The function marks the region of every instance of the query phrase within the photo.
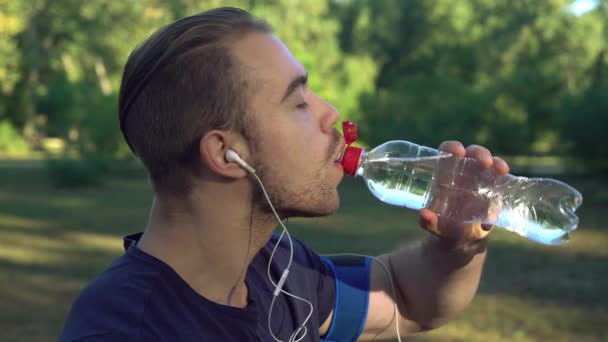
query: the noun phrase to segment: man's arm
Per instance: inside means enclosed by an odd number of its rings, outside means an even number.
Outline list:
[[[394,305],[396,301],[399,319],[399,329],[402,336],[438,327],[455,317],[472,301],[478,287],[486,253],[485,247],[487,239],[465,247],[453,247],[434,237],[404,247],[393,253],[379,257],[389,269],[393,281],[396,298],[393,298],[390,280],[379,263],[374,262],[371,271],[371,289],[368,314],[364,331],[359,340],[363,341],[396,337]]]

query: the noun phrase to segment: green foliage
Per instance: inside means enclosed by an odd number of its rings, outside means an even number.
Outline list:
[[[5,48],[0,44],[0,84],[6,85],[0,93],[0,113],[19,127],[29,126],[38,117],[46,118],[47,125],[33,134],[60,137],[81,146],[86,146],[83,152],[90,150],[103,150],[104,154],[112,154],[108,149],[110,145],[115,147],[114,153],[118,153],[121,137],[110,130],[116,128],[108,124],[94,128],[89,126],[93,122],[117,121],[116,104],[116,95],[119,85],[123,64],[131,50],[154,29],[159,27],[170,19],[170,15],[163,9],[158,1],[124,2],[65,0],[25,0],[18,2],[0,3],[0,19],[8,17],[6,29],[0,20],[0,31],[5,31],[9,39]],[[101,129],[108,131],[94,133],[116,141],[103,140],[105,146],[91,147],[103,139],[93,137],[92,131]],[[91,116],[107,116],[107,118],[91,118]],[[11,58],[2,58],[10,53]],[[3,74],[4,69],[12,71]]]
[[[448,138],[486,145],[501,154],[551,154],[578,158],[590,165],[608,159],[594,139],[596,135],[571,132],[605,132],[608,128],[604,119],[606,111],[601,89],[606,89],[608,38],[608,2],[603,0],[590,12],[577,16],[567,9],[573,0],[519,1],[465,0],[461,1],[343,0],[228,0],[146,0],[131,2],[96,0],[0,0],[0,34],[4,39],[0,39],[0,120],[7,120],[32,143],[46,136],[62,138],[83,157],[126,158],[131,155],[117,128],[116,100],[123,66],[129,53],[156,29],[178,18],[219,6],[242,7],[267,20],[310,74],[310,86],[341,111],[343,119],[354,119],[360,124],[362,143],[375,144],[395,137],[433,146]]]
[[[603,174],[608,171],[608,145],[600,141],[600,137],[604,135],[608,126],[608,90],[608,86],[598,88],[593,88],[589,90],[580,98],[572,98],[564,100],[564,107],[574,114],[565,120],[563,128],[563,136],[573,144],[569,147],[572,152],[577,154],[586,161],[586,166],[590,172],[594,173]]]
[[[362,97],[362,136],[369,138],[371,145],[396,137],[426,144],[436,144],[445,139],[458,139],[468,143],[483,143],[499,153],[514,154],[576,154],[582,146],[571,141],[579,137],[562,134],[561,122],[578,120],[580,115],[562,108],[562,97],[579,98],[592,81],[589,71],[598,52],[607,50],[606,39],[606,5],[579,17],[566,10],[567,0],[528,2],[470,0],[466,1],[376,1],[354,0],[347,2],[337,2],[338,14],[342,18],[341,44],[347,50],[371,52],[379,68],[375,89]],[[608,129],[602,121],[598,119],[599,129]],[[606,79],[606,64],[600,67],[604,72],[601,78]]]
[[[29,151],[29,147],[20,134],[14,128],[11,123],[6,120],[0,120],[0,154],[5,155],[25,155]]]

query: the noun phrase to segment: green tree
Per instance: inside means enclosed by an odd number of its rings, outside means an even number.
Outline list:
[[[67,0],[25,0],[16,5],[4,6],[3,15],[17,18],[15,28],[8,33],[8,45],[16,63],[4,57],[0,66],[9,64],[13,66],[7,74],[0,73],[0,80],[11,80],[10,86],[4,86],[0,99],[4,115],[17,127],[21,129],[29,142],[36,145],[41,137],[48,135],[63,137],[84,149],[82,153],[94,153],[99,152],[97,147],[107,142],[115,145],[117,124],[103,127],[86,125],[92,122],[91,117],[115,113],[116,103],[115,99],[120,77],[120,72],[126,56],[136,41],[162,22],[163,13],[156,1],[130,3],[95,0],[91,1]],[[88,139],[98,130],[105,131],[108,135],[95,141]]]
[[[560,138],[560,125],[566,114],[561,108],[561,97],[580,95],[588,82],[585,75],[595,56],[596,45],[603,39],[598,33],[598,21],[577,17],[567,10],[569,0],[529,1],[499,1],[479,0],[457,1],[374,1],[354,0],[349,2],[336,1],[335,6],[342,22],[341,42],[346,51],[370,50],[378,64],[379,70],[375,90],[362,97],[362,134],[374,144],[390,138],[408,139],[424,144],[434,145],[445,139],[459,139],[467,143],[482,143],[501,153],[514,154],[537,153],[563,153],[568,143]]]
[[[608,129],[608,68],[608,1],[601,1],[596,9],[584,15],[580,20],[586,25],[585,36],[579,35],[581,39],[589,45],[588,50],[593,57],[592,62],[585,64],[586,69],[582,76],[582,92],[575,92],[563,99],[562,104],[564,119],[562,129],[562,135],[567,143],[571,154],[577,156],[587,167],[588,171],[602,173],[608,171],[608,147],[600,140]]]
[[[244,1],[146,0],[134,2],[124,2],[100,0],[24,0],[19,2],[0,0],[0,31],[9,38],[0,42],[0,119],[5,118],[26,136],[30,143],[37,145],[44,136],[64,137],[81,155],[93,154],[97,156],[116,157],[128,155],[128,150],[122,140],[117,124],[116,102],[122,68],[130,51],[153,31],[177,18],[196,13],[212,7],[231,5],[248,9],[266,19],[276,28],[277,35],[284,40],[309,71],[311,87],[350,116],[357,112],[359,95],[365,91],[371,91],[375,74],[374,64],[370,56],[364,54],[350,55],[341,51],[338,43],[339,21],[331,14],[327,0],[318,0],[302,2],[282,1]]]

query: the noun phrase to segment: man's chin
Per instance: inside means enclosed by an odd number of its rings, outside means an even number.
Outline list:
[[[305,217],[309,218],[314,217],[323,217],[332,215],[336,213],[339,207],[339,202],[337,202],[333,205],[326,205],[322,207],[314,208],[305,208],[307,209],[300,208],[296,208],[282,209],[281,211],[282,217]]]
[[[331,215],[336,213],[340,205],[340,201],[337,189],[333,194],[325,196],[323,200],[311,202],[298,203],[294,203],[291,205],[286,205],[286,203],[276,203],[275,208],[281,218],[296,217],[322,217]],[[262,202],[258,202],[258,207],[263,212],[269,214],[273,214],[272,210],[266,201]]]

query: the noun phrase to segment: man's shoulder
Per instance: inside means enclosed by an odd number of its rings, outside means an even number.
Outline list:
[[[287,237],[287,234],[281,235],[282,234],[273,233],[267,243],[264,247],[262,251],[266,251],[267,253],[271,253],[274,248],[277,247],[276,253],[289,253],[292,245],[293,247],[294,256],[318,256],[316,252],[313,248],[309,246],[299,239],[292,236]],[[291,239],[291,244],[290,241],[290,237]]]
[[[147,296],[157,284],[157,280],[162,276],[162,269],[143,260],[140,260],[129,251],[118,258],[106,269],[95,278],[88,286],[84,288],[77,300],[90,304],[96,302],[100,304],[120,305],[123,302],[115,302],[119,299],[122,300],[126,299],[130,302],[135,302],[142,296]]]
[[[84,288],[73,303],[70,313],[66,321],[61,341],[99,341],[116,335],[125,336],[134,339],[139,331],[148,297],[154,292],[162,275],[162,271],[146,262],[138,259],[127,253],[117,259]]]
[[[280,278],[288,260],[292,260],[290,267],[289,279],[286,284],[300,291],[308,292],[310,296],[322,295],[322,292],[329,291],[334,291],[332,286],[334,277],[331,268],[313,248],[296,238],[292,238],[290,242],[288,237],[274,234],[264,249],[262,262],[257,261],[265,271],[269,262],[271,271],[275,272],[275,276]],[[269,259],[276,245],[278,245],[271,262]],[[291,252],[291,246],[293,246],[293,255]]]
[[[271,236],[269,241],[264,248],[267,255],[270,256],[277,243],[278,246],[274,260],[284,260],[289,257],[291,248],[293,245],[293,257],[294,261],[302,265],[305,265],[310,268],[311,266],[317,270],[325,270],[321,262],[321,258],[314,248],[297,238],[291,236],[291,244],[288,237],[285,234],[281,239],[281,235],[276,233]]]

